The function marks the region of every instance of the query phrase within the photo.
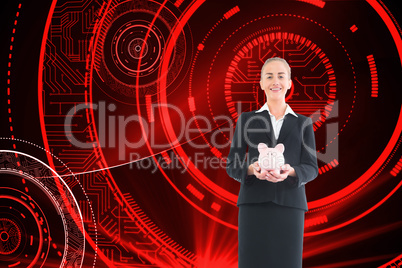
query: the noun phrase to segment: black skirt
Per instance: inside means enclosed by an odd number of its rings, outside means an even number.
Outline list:
[[[302,268],[302,262],[303,241],[304,223],[304,210],[283,206],[270,202],[271,203],[253,204],[244,204],[239,206],[238,238],[239,242],[239,250],[238,258],[239,268],[257,268],[261,267],[268,268]]]

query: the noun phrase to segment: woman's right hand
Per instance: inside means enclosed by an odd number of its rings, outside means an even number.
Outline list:
[[[248,171],[248,175],[255,175],[258,179],[262,180],[266,180],[268,172],[266,171],[261,172],[261,169],[258,163],[258,161],[255,162],[249,166]]]

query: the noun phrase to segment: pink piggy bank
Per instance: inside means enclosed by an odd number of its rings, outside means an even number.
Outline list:
[[[266,144],[262,143],[258,143],[258,150],[260,154],[258,159],[258,163],[261,168],[261,172],[266,171],[273,171],[279,173],[280,173],[280,167],[285,164],[285,161],[283,153],[285,149],[283,144],[278,144],[273,148],[269,148]]]

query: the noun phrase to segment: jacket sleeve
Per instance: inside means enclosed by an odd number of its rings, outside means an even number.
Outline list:
[[[246,133],[244,128],[245,120],[245,113],[242,113],[239,117],[236,126],[235,132],[232,140],[229,154],[227,158],[226,169],[228,175],[237,181],[242,182],[248,177],[247,173],[249,165],[247,159],[247,144],[245,138]]]
[[[301,160],[299,165],[293,166],[295,170],[298,182],[297,181],[298,187],[305,185],[307,182],[311,181],[317,177],[318,173],[318,167],[316,153],[316,149],[314,132],[311,118],[307,118],[307,120],[303,124],[302,137]]]

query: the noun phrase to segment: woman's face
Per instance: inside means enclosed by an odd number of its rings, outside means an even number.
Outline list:
[[[271,101],[285,100],[285,96],[288,89],[290,89],[292,81],[290,79],[288,70],[283,62],[279,61],[271,61],[264,67],[263,71],[263,75],[260,82],[261,87],[265,92],[267,99]]]

